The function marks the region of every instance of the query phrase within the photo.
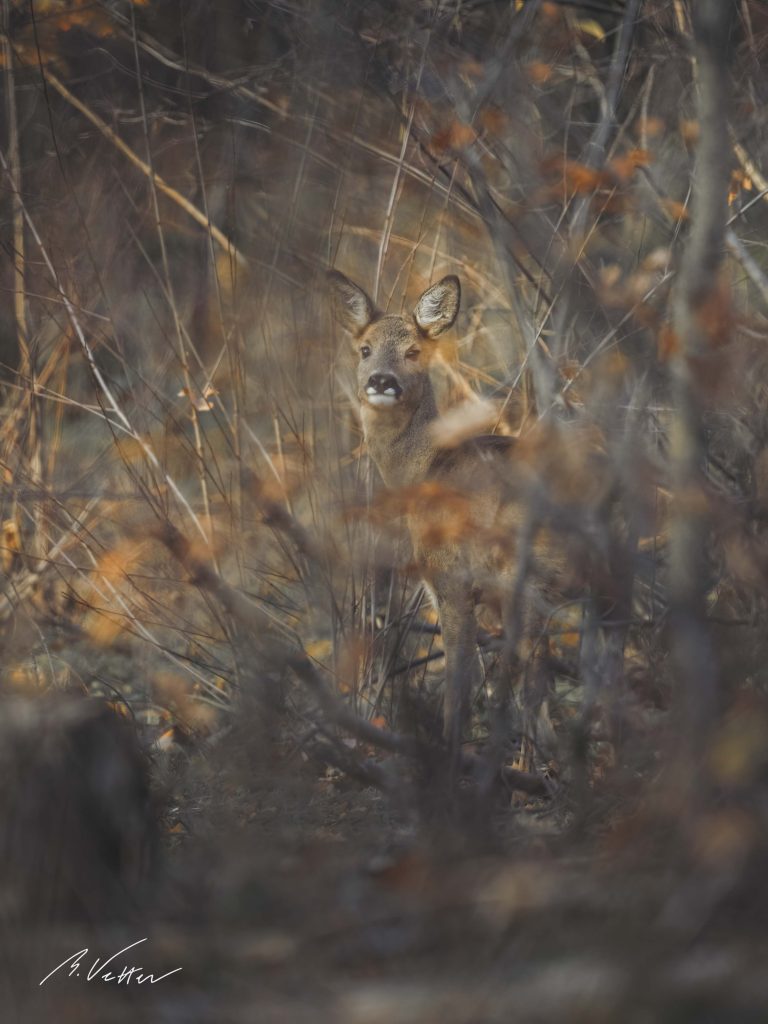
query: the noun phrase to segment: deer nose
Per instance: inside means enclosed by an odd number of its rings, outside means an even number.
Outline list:
[[[391,374],[381,373],[375,373],[370,376],[366,386],[366,390],[368,394],[387,394],[399,397],[402,392],[402,390],[395,376]]]

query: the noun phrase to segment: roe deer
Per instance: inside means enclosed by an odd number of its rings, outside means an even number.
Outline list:
[[[444,737],[455,761],[469,713],[469,699],[479,667],[475,602],[492,588],[500,592],[508,649],[526,619],[529,631],[537,600],[523,599],[523,582],[535,576],[538,595],[551,588],[563,569],[562,551],[553,537],[543,539],[529,527],[531,475],[510,456],[515,440],[497,435],[476,437],[449,449],[439,447],[435,432],[439,414],[429,371],[442,334],[454,324],[460,305],[460,283],[456,276],[447,276],[423,292],[410,318],[378,312],[365,292],[338,271],[329,272],[335,316],[350,337],[358,353],[357,394],[367,448],[387,487],[411,496],[408,523],[418,567],[435,598],[440,619],[445,654]],[[463,499],[466,516],[462,529],[456,530],[456,503]],[[527,716],[535,712],[531,693],[527,694]]]

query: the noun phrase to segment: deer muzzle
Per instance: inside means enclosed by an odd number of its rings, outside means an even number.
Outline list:
[[[377,373],[370,376],[364,390],[366,401],[372,406],[381,408],[396,405],[402,398],[403,390],[396,378],[392,374]]]

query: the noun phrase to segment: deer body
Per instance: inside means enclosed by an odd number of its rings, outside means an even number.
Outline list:
[[[514,545],[524,519],[523,481],[509,456],[511,438],[480,437],[449,450],[441,449],[433,438],[438,411],[429,371],[441,334],[455,323],[461,291],[457,277],[447,277],[424,292],[410,317],[380,315],[364,291],[336,271],[330,275],[337,318],[350,337],[358,353],[357,392],[367,448],[387,487],[427,496],[414,502],[408,520],[416,561],[437,602],[446,659],[446,684],[444,702],[444,734],[451,750],[457,754],[469,710],[469,696],[478,671],[477,628],[474,609],[477,596],[491,584],[507,599],[512,593],[516,567]],[[464,502],[466,521],[461,531],[455,530],[456,503]],[[502,609],[506,625],[518,611],[507,602]],[[546,552],[538,567],[546,571]]]

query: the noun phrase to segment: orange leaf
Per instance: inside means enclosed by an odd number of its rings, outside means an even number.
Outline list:
[[[565,178],[572,192],[583,193],[594,191],[606,183],[604,173],[574,161],[567,161],[564,170]]]
[[[675,331],[669,323],[664,323],[658,332],[657,337],[657,357],[662,362],[666,362],[680,350],[679,339]]]
[[[482,79],[485,74],[485,69],[482,63],[474,60],[467,60],[461,63],[461,72],[469,78]]]
[[[494,135],[499,135],[504,131],[508,124],[508,118],[504,111],[496,105],[491,104],[483,108],[479,114],[479,121],[484,129]]]
[[[579,162],[563,158],[558,154],[542,161],[541,167],[543,174],[554,175],[559,175],[565,182],[566,187],[569,193],[589,193],[607,185],[611,186],[615,183],[608,172],[597,170]]]
[[[626,183],[631,179],[634,174],[635,170],[639,167],[647,166],[650,162],[650,156],[646,150],[640,149],[634,149],[621,156],[616,157],[610,161],[609,167],[619,182]]]
[[[17,556],[21,551],[21,537],[18,522],[14,519],[8,519],[2,523],[2,569],[7,574],[11,573]]]
[[[131,540],[123,540],[113,548],[109,550],[99,559],[95,568],[95,572],[114,585],[120,583],[135,566],[142,554],[144,545]]]
[[[697,305],[695,311],[695,319],[698,327],[707,338],[712,348],[719,348],[730,340],[733,324],[732,296],[729,282],[725,276],[721,274],[715,285]]]
[[[685,119],[680,121],[679,125],[679,129],[682,139],[687,145],[692,146],[696,144],[699,138],[700,132],[700,126],[698,121],[693,119]]]
[[[93,643],[106,648],[111,645],[123,630],[127,621],[125,616],[95,609],[88,610],[83,623],[83,631]]]
[[[116,714],[121,717],[130,717],[130,710],[124,701],[107,701],[107,707]]]
[[[661,118],[656,116],[650,116],[643,118],[639,118],[636,125],[636,134],[640,135],[644,135],[650,138],[655,138],[661,136],[664,132],[666,125],[665,121]]]
[[[540,61],[533,61],[526,65],[525,72],[530,81],[537,85],[543,85],[551,78],[553,70],[551,65],[545,63]]]
[[[742,170],[737,168],[732,173],[729,191],[728,200],[729,205],[733,204],[739,197],[742,190],[750,191],[754,188],[751,180]]]
[[[309,657],[314,660],[321,661],[330,657],[333,650],[333,643],[328,639],[320,639],[309,643],[305,645],[305,651]]]
[[[665,198],[660,200],[661,205],[667,213],[671,220],[676,221],[683,221],[688,219],[689,215],[687,207],[682,203],[672,199]]]
[[[467,123],[460,120],[455,120],[445,129],[435,134],[432,138],[432,144],[435,149],[442,151],[450,150],[459,151],[471,145],[476,140],[476,133],[473,127]]]

